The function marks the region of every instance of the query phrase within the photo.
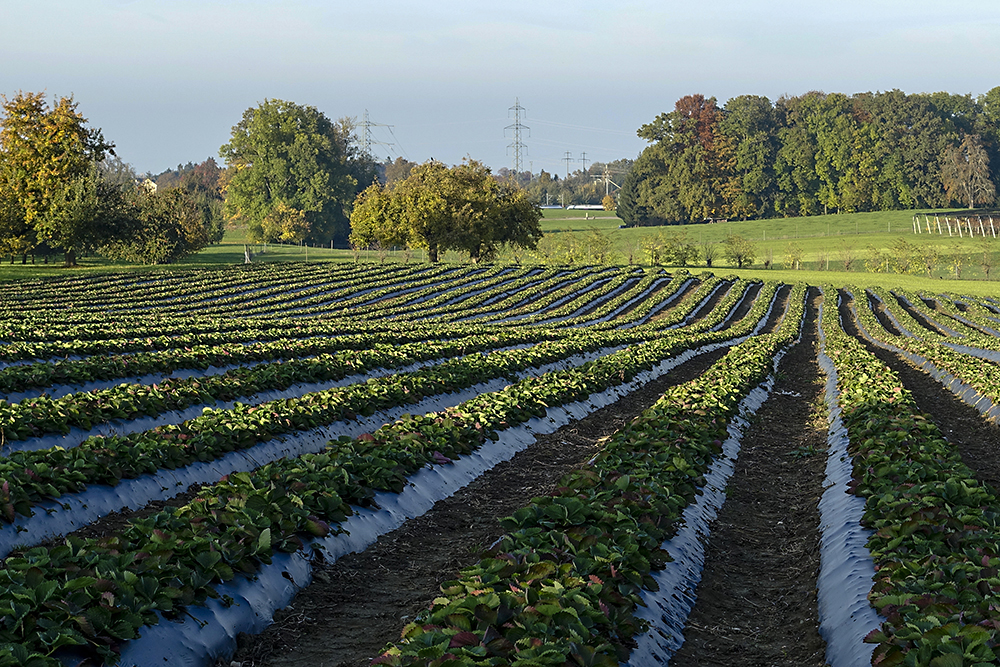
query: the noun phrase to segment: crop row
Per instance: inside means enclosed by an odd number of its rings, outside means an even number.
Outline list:
[[[897,375],[840,328],[835,307],[825,310],[823,324],[827,337],[827,351],[838,371],[842,417],[847,428],[854,464],[854,492],[867,501],[863,523],[875,532],[868,544],[878,570],[869,601],[888,620],[865,640],[876,645],[872,663],[884,666],[930,667],[997,664],[1000,618],[995,601],[1000,589],[1000,555],[996,552],[1000,537],[1000,516],[996,496],[988,487],[979,483],[929,416],[921,413]]]
[[[124,436],[87,438],[77,448],[14,452],[0,462],[0,480],[6,480],[7,487],[0,495],[0,515],[13,522],[18,514],[30,516],[33,505],[99,483],[115,485],[121,479],[214,459],[232,451],[247,448],[283,433],[315,428],[360,413],[364,414],[418,400],[422,396],[458,390],[484,380],[611,345],[635,344],[645,340],[642,332],[581,333],[562,341],[552,341],[524,350],[511,350],[447,361],[427,369],[305,395],[297,399],[283,399],[257,406],[237,406],[231,410],[212,411],[182,424]],[[771,304],[761,299],[747,315],[728,332],[692,335],[685,331],[668,336],[682,349],[748,334],[759,326]],[[429,346],[417,346],[412,358],[436,354]],[[406,346],[393,350],[392,362],[401,363]],[[482,349],[495,345],[496,338],[475,341]],[[470,340],[453,344],[467,350],[474,346]],[[198,390],[202,381],[193,382],[192,391]],[[446,344],[436,353],[449,350]],[[171,401],[179,400],[168,393]]]
[[[596,290],[609,281],[615,272],[612,268],[590,269],[573,274],[572,282],[564,285],[559,283],[551,290],[532,294],[530,301],[508,310],[497,316],[490,314],[484,317],[484,320],[501,322],[515,320],[520,324],[530,324],[546,317],[545,313],[554,316],[560,315],[562,306],[573,300],[579,299],[585,295]]]
[[[628,658],[630,638],[647,627],[634,616],[641,588],[656,587],[650,575],[670,558],[660,545],[672,533],[683,509],[693,500],[712,461],[720,454],[728,423],[741,399],[771,371],[775,354],[796,339],[804,290],[798,289],[793,299],[794,307],[780,333],[757,336],[737,346],[699,378],[668,390],[655,405],[610,438],[589,466],[565,476],[552,496],[537,498],[502,522],[508,532],[478,564],[462,571],[458,580],[446,582],[429,609],[402,630],[402,641],[388,648],[373,664],[398,665],[615,665]]]
[[[12,306],[25,311],[44,310],[52,305],[80,309],[111,307],[116,310],[145,309],[156,304],[168,308],[175,304],[183,308],[185,303],[197,304],[259,290],[276,290],[272,293],[277,296],[282,288],[289,291],[311,286],[328,290],[333,286],[341,285],[349,287],[359,285],[366,275],[392,274],[413,276],[428,272],[439,273],[448,269],[441,267],[425,268],[395,267],[391,269],[374,266],[339,265],[290,267],[272,267],[260,265],[226,270],[162,274],[153,279],[141,281],[141,290],[135,289],[135,278],[95,284],[79,281],[71,285],[61,281],[51,281],[49,288],[40,287],[29,291],[7,296],[0,301],[0,306]]]
[[[0,665],[54,665],[59,647],[77,646],[98,653],[111,663],[119,642],[133,638],[141,624],[157,622],[157,612],[172,614],[213,594],[212,583],[230,579],[236,572],[253,572],[258,562],[267,562],[274,550],[296,550],[302,545],[302,535],[323,535],[350,510],[349,504],[364,505],[375,490],[399,490],[406,474],[428,463],[443,463],[478,446],[491,432],[544,412],[545,407],[571,401],[623,381],[691,344],[687,340],[666,339],[642,344],[573,369],[526,379],[496,394],[485,394],[443,414],[405,418],[370,435],[333,443],[322,453],[273,462],[251,473],[241,473],[204,490],[192,503],[133,522],[121,534],[96,540],[67,539],[64,545],[33,549],[6,560],[0,574],[0,612],[4,612]],[[272,421],[268,410],[257,410],[266,421]],[[215,429],[212,434],[219,438],[226,429]],[[256,424],[247,432],[256,433],[261,426]]]
[[[336,337],[313,337],[302,339],[285,339],[247,344],[203,345],[169,350],[122,355],[96,355],[84,358],[16,365],[0,368],[0,395],[31,389],[51,387],[57,385],[78,385],[96,381],[107,381],[158,374],[168,374],[178,370],[203,370],[263,362],[293,360],[322,355],[339,355],[352,370],[372,365],[368,357],[371,352],[399,349],[410,355],[417,346],[425,344],[432,348],[436,345],[446,344],[451,355],[464,349],[463,344],[468,340],[468,351],[483,349],[483,342],[487,341],[496,347],[564,337],[571,334],[540,329],[508,331],[452,338],[447,331],[439,341],[422,336],[400,336],[385,333],[344,335]]]
[[[281,399],[257,405],[238,405],[230,410],[206,410],[203,415],[177,425],[165,426],[125,436],[90,437],[75,448],[12,452],[0,460],[0,479],[6,483],[0,495],[0,515],[12,523],[18,513],[30,517],[31,505],[46,499],[59,498],[63,493],[78,492],[87,484],[115,484],[121,479],[214,459],[229,452],[250,447],[285,433],[312,429],[361,414],[368,415],[380,410],[416,401],[425,396],[457,391],[489,379],[509,376],[523,370],[603,347],[611,336],[583,335],[568,340],[544,342],[527,349],[499,351],[484,355],[476,353],[408,373],[399,373],[367,382],[310,393],[298,398]],[[177,394],[153,388],[129,388],[134,398],[177,403]],[[200,383],[193,383],[191,391],[199,391]],[[685,347],[687,342],[674,342],[676,346]],[[93,411],[84,416],[92,419]]]
[[[984,359],[958,351],[945,344],[912,336],[894,334],[886,330],[881,324],[870,308],[861,305],[856,310],[858,319],[864,331],[879,341],[890,344],[920,358],[938,369],[954,376],[983,396],[987,397],[995,404],[1000,404],[1000,367]]]
[[[203,315],[227,315],[239,313],[243,317],[269,312],[279,303],[283,308],[294,304],[311,305],[351,298],[361,293],[387,292],[418,284],[428,284],[441,281],[443,277],[454,270],[446,267],[404,267],[371,266],[357,268],[349,273],[320,276],[310,275],[291,280],[287,278],[276,284],[261,284],[257,282],[238,290],[208,290],[199,298],[190,298],[188,291],[171,294],[171,301],[157,308],[158,311],[182,314],[194,312]],[[155,304],[143,303],[142,308],[149,308]]]
[[[543,273],[532,277],[534,281],[521,288],[513,290],[499,288],[491,294],[483,295],[478,306],[454,310],[450,312],[437,312],[434,316],[435,321],[440,323],[473,320],[487,321],[495,316],[507,317],[516,312],[535,312],[544,308],[543,300],[547,303],[556,296],[574,292],[582,288],[587,281],[595,276],[595,272],[588,268],[579,268],[574,270],[564,269],[560,270],[548,269]]]

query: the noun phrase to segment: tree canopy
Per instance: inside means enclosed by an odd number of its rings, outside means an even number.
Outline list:
[[[345,119],[335,123],[315,108],[281,100],[267,100],[245,111],[240,122],[233,127],[230,142],[220,147],[220,154],[231,170],[226,188],[225,211],[229,217],[246,224],[250,239],[265,240],[265,221],[278,206],[303,213],[309,230],[303,240],[323,244],[348,238],[348,217],[360,183],[370,182],[374,177],[374,163],[357,149],[351,121]]]
[[[469,160],[450,168],[434,160],[412,167],[407,177],[383,186],[375,183],[359,195],[351,217],[351,243],[356,247],[379,246],[383,247],[402,246],[427,250],[430,261],[435,262],[443,252],[450,249],[467,253],[473,261],[492,260],[503,246],[534,248],[542,235],[540,224],[541,212],[537,205],[529,201],[525,191],[509,180],[499,180],[493,177],[489,169],[477,161]]]
[[[3,117],[0,121],[0,186],[3,202],[0,206],[0,243],[7,252],[26,253],[42,243],[65,250],[67,264],[75,264],[75,253],[86,245],[98,244],[104,232],[97,219],[93,198],[96,194],[94,165],[113,152],[113,144],[105,141],[100,130],[87,127],[87,120],[77,111],[77,103],[70,97],[58,98],[50,108],[43,93],[19,93],[12,99],[3,98]]]
[[[763,96],[745,95],[733,98],[720,107],[715,99],[693,94],[678,100],[673,111],[661,114],[637,131],[650,143],[633,165],[619,196],[619,214],[632,225],[696,222],[709,218],[754,218],[930,207],[992,203],[1000,175],[1000,86],[980,98],[942,93],[907,95],[898,90],[851,95],[810,92],[797,97],[784,97],[773,103]]]

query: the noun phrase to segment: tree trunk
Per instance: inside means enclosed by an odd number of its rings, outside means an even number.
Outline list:
[[[67,267],[73,267],[77,265],[76,260],[76,254],[74,249],[66,249],[64,253],[64,265]]]
[[[436,245],[428,245],[428,258],[429,262],[434,263],[438,262],[438,250]]]

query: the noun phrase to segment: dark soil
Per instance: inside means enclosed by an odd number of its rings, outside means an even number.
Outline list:
[[[727,328],[733,324],[744,318],[763,288],[763,283],[755,283],[750,285],[731,313],[729,320],[723,328]]]
[[[277,613],[274,624],[263,634],[243,640],[234,661],[244,667],[264,665],[322,665],[331,667],[367,665],[388,643],[397,639],[404,624],[432,601],[440,584],[452,578],[459,569],[477,562],[480,552],[503,534],[497,522],[534,498],[550,491],[561,477],[593,456],[598,441],[614,432],[655,401],[670,386],[695,378],[725,353],[725,349],[697,357],[631,395],[549,435],[539,437],[536,443],[507,462],[499,465],[450,498],[437,503],[431,511],[381,538],[361,554],[352,554],[317,570],[316,581],[297,596],[290,607]]]
[[[902,357],[872,344],[862,337],[855,323],[850,308],[851,300],[843,291],[844,299],[840,312],[846,331],[855,336],[874,354],[900,376],[904,386],[911,391],[919,409],[928,414],[949,441],[957,447],[965,464],[971,468],[977,479],[990,485],[995,490],[1000,490],[1000,428],[995,423],[987,421],[978,411],[961,400],[926,372],[914,366]]]
[[[693,323],[702,319],[715,309],[718,304],[729,292],[734,287],[735,283],[731,281],[724,281],[715,291],[710,298],[698,311],[693,314],[689,323]]]
[[[904,310],[921,326],[928,331],[937,334],[947,336],[951,335],[934,322],[929,319],[921,312],[898,296],[892,295],[895,304],[890,303],[888,307]],[[919,334],[921,332],[914,332]]]
[[[640,299],[629,305],[627,308],[617,315],[617,318],[628,319],[633,310],[639,307],[645,301]],[[669,287],[670,282],[665,282],[652,291],[646,298],[649,299],[655,299]],[[687,289],[686,289],[681,292],[682,295],[686,293]],[[692,287],[689,284],[688,289]],[[679,301],[682,296],[677,300]]]
[[[743,438],[736,467],[727,489],[727,499],[711,529],[703,577],[697,589],[697,599],[684,632],[685,642],[669,664],[679,666],[763,667],[825,665],[825,643],[818,634],[816,580],[819,567],[819,498],[823,491],[827,425],[821,377],[816,360],[816,299],[810,300],[803,340],[782,359],[773,393],[756,414],[751,430]]]

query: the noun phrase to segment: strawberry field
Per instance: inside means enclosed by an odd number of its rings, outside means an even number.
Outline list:
[[[227,271],[86,276],[0,285],[0,557],[0,667],[19,665],[538,665],[903,665],[937,667],[996,664],[1000,632],[1000,436],[1000,305],[988,299],[827,285],[791,285],[632,267],[317,265],[255,265]]]

